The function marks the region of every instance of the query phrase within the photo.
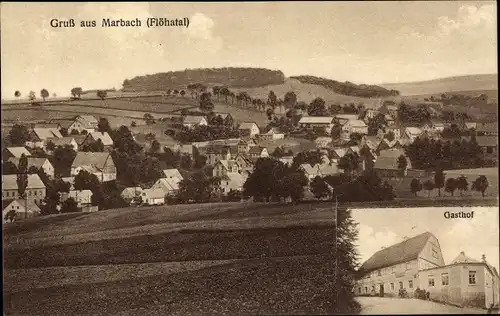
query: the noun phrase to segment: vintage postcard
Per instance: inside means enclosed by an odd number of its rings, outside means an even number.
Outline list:
[[[225,315],[498,314],[500,294],[499,257],[497,6],[495,1],[234,2],[1,3],[1,145],[4,315],[76,315],[80,316],[137,315]]]

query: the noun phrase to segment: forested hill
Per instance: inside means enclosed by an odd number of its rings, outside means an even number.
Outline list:
[[[190,84],[195,83],[202,83],[205,85],[223,85],[229,87],[257,87],[271,85],[282,84],[285,79],[283,72],[276,70],[272,70],[260,68],[206,68],[204,69],[188,69],[181,71],[176,71],[136,77],[132,79],[125,79],[123,85],[123,91],[153,91],[164,90],[168,88],[185,87]]]
[[[319,85],[331,90],[338,94],[361,97],[375,97],[398,96],[400,91],[394,90],[389,90],[379,86],[373,85],[367,85],[363,84],[357,85],[353,83],[349,82],[340,82],[333,80],[319,77],[311,76],[295,76],[290,78],[300,81],[301,83]]]

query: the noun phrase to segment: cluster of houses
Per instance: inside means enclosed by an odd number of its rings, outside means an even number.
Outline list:
[[[357,295],[390,296],[398,296],[400,290],[405,290],[410,297],[414,297],[417,289],[427,292],[430,299],[464,307],[473,307],[488,308],[499,305],[500,279],[498,272],[492,265],[487,262],[484,254],[481,260],[470,258],[463,251],[453,260],[449,264],[445,264],[438,239],[432,233],[427,232],[410,238],[406,238],[401,242],[386,248],[381,249],[364,262],[358,271],[359,275],[353,291]]]

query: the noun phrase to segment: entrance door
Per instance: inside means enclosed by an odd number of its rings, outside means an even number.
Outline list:
[[[384,297],[384,285],[382,284],[380,284],[380,296],[383,297]]]

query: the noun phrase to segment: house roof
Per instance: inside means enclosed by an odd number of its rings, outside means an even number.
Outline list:
[[[74,122],[74,120],[70,119],[53,119],[49,121],[49,124],[58,124],[63,128],[64,128],[68,129]]]
[[[207,149],[207,154],[225,154],[230,150],[229,146],[221,145],[210,145]]]
[[[412,136],[417,136],[422,134],[423,132],[423,130],[417,127],[406,127],[405,131]]]
[[[293,162],[294,156],[284,156],[280,158],[279,157],[279,161],[283,162],[285,164],[292,164]]]
[[[223,175],[222,180],[231,182],[230,183],[230,186],[242,187],[244,184],[246,180],[246,177],[243,175],[237,172],[229,172],[224,176]]]
[[[386,149],[388,150],[384,150],[380,151],[379,155],[376,160],[375,163],[374,168],[376,169],[397,170],[398,168],[398,158],[402,155],[406,157],[404,149]],[[410,166],[410,162],[408,158],[407,157],[407,162]]]
[[[305,116],[300,119],[299,124],[329,124],[333,123],[334,119],[334,117],[330,117],[312,116]]]
[[[358,115],[356,114],[337,114],[336,113],[335,118],[340,119],[352,121],[350,120],[358,120]]]
[[[329,137],[319,136],[321,137],[317,137],[314,141],[316,143],[320,143],[327,142],[325,143],[332,142],[332,138],[330,137]]]
[[[356,119],[354,120],[349,120],[349,125],[353,127],[367,127],[366,123],[365,122],[361,120]]]
[[[261,154],[264,149],[266,149],[265,147],[259,146],[252,146],[254,147],[250,147],[249,152],[251,154]]]
[[[65,193],[65,196],[69,198],[71,197],[72,198],[76,200],[79,199],[92,197],[93,194],[92,191],[87,189],[88,190],[71,190],[69,193]]]
[[[73,168],[81,166],[94,166],[101,170],[105,167],[109,160],[112,160],[110,153],[104,152],[78,152],[72,164]]]
[[[50,142],[52,142],[56,147],[59,146],[72,145],[70,144],[74,141],[76,142],[75,138],[72,136],[67,136],[69,137],[55,138],[57,137],[51,138],[47,138],[47,143]]]
[[[348,149],[346,148],[334,148],[333,151],[339,158],[344,157],[347,152]]]
[[[93,141],[101,140],[104,146],[111,146],[113,145],[113,141],[109,134],[106,132],[100,132],[96,131],[98,132],[90,132],[87,137],[91,137],[95,140]]]
[[[231,116],[231,114],[229,113],[218,112],[214,112],[214,116],[216,117],[219,116],[223,119],[227,119],[226,118]]]
[[[27,159],[28,163],[28,167],[29,169],[32,165],[33,166],[39,169],[47,162],[49,162],[50,165],[50,161],[46,158],[42,158],[28,157]],[[17,166],[19,165],[19,162],[20,158],[11,157],[13,158],[8,159]]]
[[[258,125],[254,122],[243,122],[239,125],[238,129],[242,130],[243,129],[250,129],[254,127],[254,126],[258,128]]]
[[[17,175],[2,175],[2,190],[16,190],[18,189],[17,180]],[[45,186],[43,182],[37,174],[29,174],[28,177],[28,182],[27,189],[36,189],[45,188]]]
[[[23,154],[28,157],[29,156],[31,156],[31,153],[24,147],[6,147],[5,149],[16,158],[20,158],[22,155]]]
[[[166,178],[171,178],[169,179],[175,178],[179,179],[179,181],[184,179],[178,170],[178,169],[173,168],[171,169],[167,169],[163,170],[163,172]]]
[[[485,133],[483,132],[497,133],[498,131],[498,122],[489,122],[487,123],[483,123],[477,124],[476,131]]]
[[[336,163],[321,163],[323,164],[318,164],[315,166],[323,176],[331,175],[339,173],[339,171]]]
[[[73,135],[70,137],[73,137],[78,145],[81,145],[84,141],[86,139],[87,135]]]
[[[93,116],[89,115],[79,115],[75,117],[75,120],[77,120],[86,128],[93,128],[98,124],[98,120]]]
[[[19,205],[20,209],[15,211],[18,212],[24,212],[24,208],[26,204],[25,200],[23,199],[16,199],[7,204],[4,204],[3,210],[7,209],[10,206],[14,203]],[[40,212],[41,210],[37,204],[32,200],[28,199],[27,204],[29,212]]]
[[[33,128],[33,131],[37,137],[41,140],[45,140],[48,138],[58,137],[57,138],[63,137],[57,128]]]
[[[476,260],[467,256],[466,256],[464,252],[461,252],[451,263],[451,264],[460,263],[468,263],[472,262],[473,263],[477,263],[481,261],[477,260]]]
[[[189,116],[189,115],[184,118],[183,124],[200,124],[204,119],[206,122],[206,117],[204,116]]]
[[[301,164],[300,166],[307,174],[311,175],[316,174],[317,170],[317,169],[313,167],[308,163],[304,163],[306,164]]]
[[[427,232],[408,239],[407,239],[399,243],[378,251],[362,264],[359,270],[364,272],[368,272],[400,263],[412,260],[417,259],[420,253],[424,248],[427,242],[432,235],[431,233]]]
[[[32,127],[35,128],[41,128],[54,129],[58,129],[59,125],[59,123],[54,123],[56,122],[50,123],[51,122],[47,123],[37,123]]]
[[[121,193],[122,196],[135,196],[137,191],[138,194],[139,193],[140,193],[144,190],[140,187],[126,187]]]
[[[479,146],[483,147],[487,147],[498,146],[498,137],[494,136],[476,136],[476,140]]]

